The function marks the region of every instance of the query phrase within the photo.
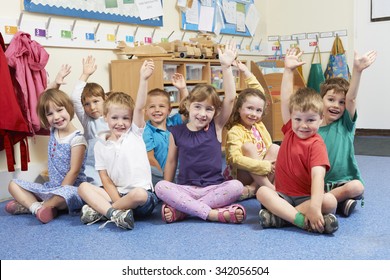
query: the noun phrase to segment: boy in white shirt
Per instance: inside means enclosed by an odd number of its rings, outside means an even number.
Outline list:
[[[151,172],[145,145],[142,136],[145,125],[144,114],[143,110],[146,102],[147,88],[147,80],[152,75],[154,68],[154,62],[146,60],[141,67],[139,88],[135,105],[133,99],[128,95],[122,92],[112,92],[104,102],[104,117],[108,124],[110,130],[99,134],[99,139],[94,148],[96,161],[95,166],[99,173],[104,189],[96,187],[89,183],[82,183],[79,188],[79,195],[88,204],[83,206],[81,216],[81,222],[90,224],[105,218],[110,222],[114,222],[117,226],[126,229],[134,229],[134,216],[143,217],[150,215],[159,201],[154,193],[151,178]]]

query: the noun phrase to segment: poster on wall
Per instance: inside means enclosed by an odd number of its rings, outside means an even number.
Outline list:
[[[154,26],[163,26],[163,17],[162,0],[103,0],[99,1],[93,0],[24,0],[24,8],[26,11],[40,13],[50,14],[62,16],[68,16],[74,18],[82,18],[107,21],[120,22],[131,24]]]
[[[382,21],[389,21],[390,19],[390,1],[386,0],[371,0],[371,22]]]

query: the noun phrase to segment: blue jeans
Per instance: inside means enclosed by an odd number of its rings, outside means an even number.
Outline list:
[[[136,207],[138,208],[133,209],[134,216],[137,218],[143,218],[151,215],[154,209],[158,203],[158,199],[155,193],[149,190],[147,192],[148,196],[147,200],[143,205]]]

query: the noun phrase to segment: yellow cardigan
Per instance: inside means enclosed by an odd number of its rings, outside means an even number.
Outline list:
[[[252,159],[243,155],[241,148],[244,143],[255,143],[256,140],[252,132],[240,124],[236,124],[227,132],[227,140],[225,148],[226,156],[226,162],[232,167],[232,175],[235,179],[237,176],[237,169],[241,169],[257,175],[267,175],[271,170],[271,163],[268,161]],[[271,137],[263,122],[254,124],[262,137],[266,147],[267,151],[272,143]],[[263,88],[254,75],[253,75],[248,78],[244,79],[248,87],[257,89],[264,93],[264,89]],[[260,155],[263,157],[266,155]]]
[[[242,124],[236,124],[228,131],[227,136],[226,148],[225,150],[226,154],[226,158],[227,164],[231,165],[232,171],[232,176],[236,179],[237,169],[244,170],[257,175],[266,175],[271,172],[272,165],[270,161],[253,159],[245,156],[242,154],[242,150],[241,148],[244,143],[255,143],[256,140],[251,130],[246,129]],[[267,149],[268,150],[272,143],[271,137],[264,124],[262,122],[254,124],[257,129],[262,137],[264,142]],[[263,153],[262,157],[266,156]]]

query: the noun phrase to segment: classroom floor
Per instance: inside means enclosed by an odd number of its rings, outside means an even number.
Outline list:
[[[4,209],[6,201],[0,203],[0,237],[2,241],[0,260],[172,260],[390,260],[390,216],[389,205],[390,189],[388,185],[390,181],[390,157],[378,156],[356,155],[366,186],[364,208],[359,203],[353,214],[348,218],[339,217],[339,230],[331,235],[309,233],[294,227],[274,229],[262,229],[258,222],[259,203],[254,199],[243,202],[247,212],[247,218],[244,224],[226,224],[207,222],[194,218],[171,224],[166,224],[161,219],[160,204],[155,210],[151,218],[143,221],[136,221],[135,229],[131,231],[119,229],[113,224],[107,224],[105,228],[99,230],[99,223],[88,226],[81,224],[78,216],[62,215],[50,223],[44,225],[31,215],[10,216]]]

